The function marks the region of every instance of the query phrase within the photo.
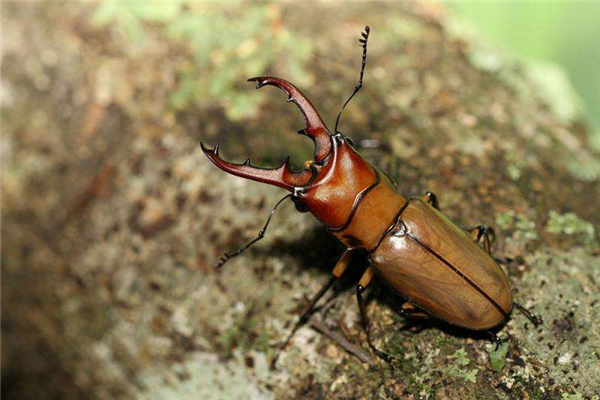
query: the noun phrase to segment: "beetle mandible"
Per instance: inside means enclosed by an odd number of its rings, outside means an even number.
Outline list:
[[[346,106],[362,87],[367,55],[367,42],[371,29],[367,26],[359,40],[362,45],[362,64],[358,83],[338,114],[333,135],[313,105],[303,93],[292,84],[280,78],[265,76],[248,79],[259,88],[270,85],[280,88],[288,95],[288,100],[296,104],[304,116],[307,127],[297,132],[312,139],[315,146],[314,160],[307,163],[302,171],[293,171],[287,159],[280,167],[272,169],[259,168],[251,165],[249,160],[242,164],[235,164],[220,159],[217,146],[212,150],[201,144],[204,154],[219,168],[230,174],[280,187],[291,192],[276,204],[263,228],[255,239],[237,251],[226,253],[214,266],[219,267],[248,248],[263,237],[275,210],[284,200],[291,198],[299,211],[308,211],[324,224],[329,232],[347,248],[333,269],[330,279],[312,299],[287,338],[278,349],[272,363],[274,365],[281,350],[286,347],[295,331],[307,320],[317,302],[346,270],[356,249],[367,250],[370,263],[356,287],[356,295],[369,347],[382,359],[389,362],[392,358],[372,345],[368,320],[362,294],[375,274],[406,302],[400,307],[404,315],[426,315],[466,329],[487,331],[506,322],[515,304],[536,326],[541,320],[513,301],[507,278],[490,253],[490,229],[482,226],[467,230],[459,228],[439,211],[436,196],[429,191],[422,198],[412,197],[407,199],[398,193],[395,183],[384,173],[361,157],[349,140],[337,129],[340,118]]]

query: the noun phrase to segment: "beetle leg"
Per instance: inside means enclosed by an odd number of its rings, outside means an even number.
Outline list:
[[[438,202],[437,197],[434,193],[428,191],[423,197],[422,200],[429,204],[430,205],[434,208],[438,210],[440,210]]]
[[[483,237],[482,247],[491,255],[491,243],[495,237],[495,234],[493,228],[481,225],[474,228],[470,228],[466,229],[470,234],[473,241],[479,244]]]
[[[520,304],[516,302],[514,302],[515,307],[529,319],[533,324],[536,329],[540,324],[544,323],[543,322],[543,319],[539,316],[534,314],[529,310]]]
[[[491,341],[494,342],[495,346],[494,351],[496,350],[502,345],[503,341],[500,337],[497,336],[494,332],[490,331],[488,331],[489,336]]]
[[[356,294],[365,332],[367,337],[367,341],[369,346],[375,354],[386,362],[390,364],[393,359],[393,357],[378,349],[372,344],[370,333],[370,325],[368,317],[366,313],[366,309],[364,300],[362,294],[371,281],[374,274],[373,268],[369,267],[364,273],[359,282],[356,288]]]
[[[429,319],[430,315],[414,306],[413,304],[408,301],[401,305],[399,313],[402,314],[402,315],[412,319]]]
[[[284,342],[277,349],[271,363],[271,368],[274,368],[281,352],[287,347],[292,337],[299,328],[307,322],[316,304],[322,297],[344,273],[348,266],[352,258],[353,252],[350,250],[346,250],[336,264],[329,279],[321,289],[316,294],[302,312],[298,320]]]

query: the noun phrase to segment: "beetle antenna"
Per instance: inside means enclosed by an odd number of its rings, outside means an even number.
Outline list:
[[[335,134],[341,133],[338,130],[338,125],[342,114],[344,110],[347,105],[355,95],[359,92],[362,87],[363,83],[363,78],[366,65],[367,49],[367,45],[368,39],[370,32],[370,27],[365,25],[365,31],[361,33],[362,38],[359,41],[363,49],[362,56],[362,61],[359,79],[359,83],[355,86],[353,92],[348,99],[344,104],[341,109],[337,117],[334,130]]]
[[[215,263],[214,268],[218,269],[222,267],[226,262],[242,253],[254,244],[263,238],[265,234],[271,220],[276,210],[281,203],[292,196],[292,194],[288,194],[278,201],[277,203],[271,211],[269,216],[265,224],[256,237],[251,241],[244,246],[234,251],[227,252]]]

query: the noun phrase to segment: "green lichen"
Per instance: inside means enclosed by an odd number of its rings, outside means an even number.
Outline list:
[[[497,215],[495,219],[495,225],[499,228],[505,230],[507,230],[511,228],[514,220],[515,213],[511,209],[511,211],[504,212]]]
[[[564,400],[582,400],[584,399],[582,395],[582,394],[575,392],[574,394],[564,393],[562,394],[561,398]]]
[[[549,62],[531,61],[530,60],[522,64],[525,66],[525,72],[535,90],[539,95],[549,106],[557,118],[567,123],[571,121],[581,114],[581,100],[577,93],[573,90],[566,72],[557,65]]]
[[[462,366],[465,366],[471,363],[467,356],[465,349],[461,348],[451,355],[450,358],[455,359],[458,364]]]
[[[522,214],[517,214],[515,222],[515,228],[523,232],[524,238],[527,239],[533,240],[538,238],[537,232],[535,230],[536,227],[534,222],[530,220]]]
[[[170,379],[165,379],[161,370],[145,372],[140,378],[143,383],[142,398],[153,399],[184,399],[201,398],[222,399],[241,398],[270,399],[274,398],[273,394],[265,392],[261,387],[256,377],[251,375],[245,366],[243,357],[238,352],[233,359],[226,363],[221,362],[216,355],[208,353],[193,353],[184,362],[173,364],[172,369],[172,375]],[[267,368],[264,360],[257,357],[257,367]]]
[[[548,233],[559,234],[561,233],[572,236],[577,236],[581,239],[582,243],[587,245],[592,243],[595,238],[595,228],[591,223],[582,219],[575,214],[570,212],[561,214],[553,210],[551,210],[548,215],[549,218],[545,228]]]
[[[479,371],[477,368],[473,368],[475,369],[472,369],[468,372],[462,375],[464,376],[461,377],[467,381],[474,383],[476,383],[477,377],[477,375]]]
[[[600,160],[599,160],[587,151],[567,161],[567,170],[576,178],[585,181],[592,181],[597,180],[600,176]]]
[[[519,213],[515,213],[512,209],[508,211],[501,213],[495,218],[495,225],[504,230],[515,230],[514,235],[515,239],[526,241],[539,239],[536,229],[536,224],[524,215]]]
[[[506,357],[508,353],[509,344],[508,340],[499,346],[497,346],[494,350],[490,352],[489,357],[491,368],[494,372],[500,372],[504,367],[506,363]]]
[[[460,368],[468,365],[472,362],[468,357],[465,349],[461,348],[454,352],[449,358],[454,359],[455,361],[454,365],[450,367],[447,371],[448,375],[455,377],[461,378],[467,381],[474,383],[476,382],[476,378],[479,371],[479,368],[467,369]]]
[[[517,181],[521,176],[521,170],[517,165],[513,164],[509,164],[507,167],[507,172],[510,177],[513,181]]]
[[[479,369],[475,368],[469,370],[460,368],[459,368],[455,366],[446,371],[449,376],[460,378],[466,381],[468,381],[474,383],[476,382],[476,378],[479,371]]]

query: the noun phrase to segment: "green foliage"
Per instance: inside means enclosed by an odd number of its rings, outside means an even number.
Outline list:
[[[463,375],[463,379],[465,379],[467,381],[474,383],[476,383],[476,378],[479,371],[477,368],[474,368],[464,374]]]
[[[116,23],[118,28],[121,29],[127,39],[134,41],[139,40],[144,34],[143,21],[152,22],[165,23],[176,19],[180,12],[182,3],[181,1],[162,2],[156,2],[149,5],[143,2],[132,2],[119,1],[115,2],[103,2],[97,9],[93,19],[95,23],[101,26],[107,26]]]
[[[94,21],[97,25],[119,32],[125,41],[133,45],[140,43],[149,32],[155,32],[174,49],[182,48],[191,56],[177,66],[177,87],[172,94],[170,101],[173,108],[180,110],[195,104],[199,106],[210,107],[216,104],[223,107],[231,119],[239,119],[254,114],[260,104],[260,96],[253,92],[240,90],[235,87],[250,77],[263,74],[276,63],[278,73],[302,83],[307,77],[304,65],[314,53],[310,41],[296,37],[280,23],[281,8],[278,4],[218,3],[185,3],[176,1],[167,3],[102,2],[95,12]]]

